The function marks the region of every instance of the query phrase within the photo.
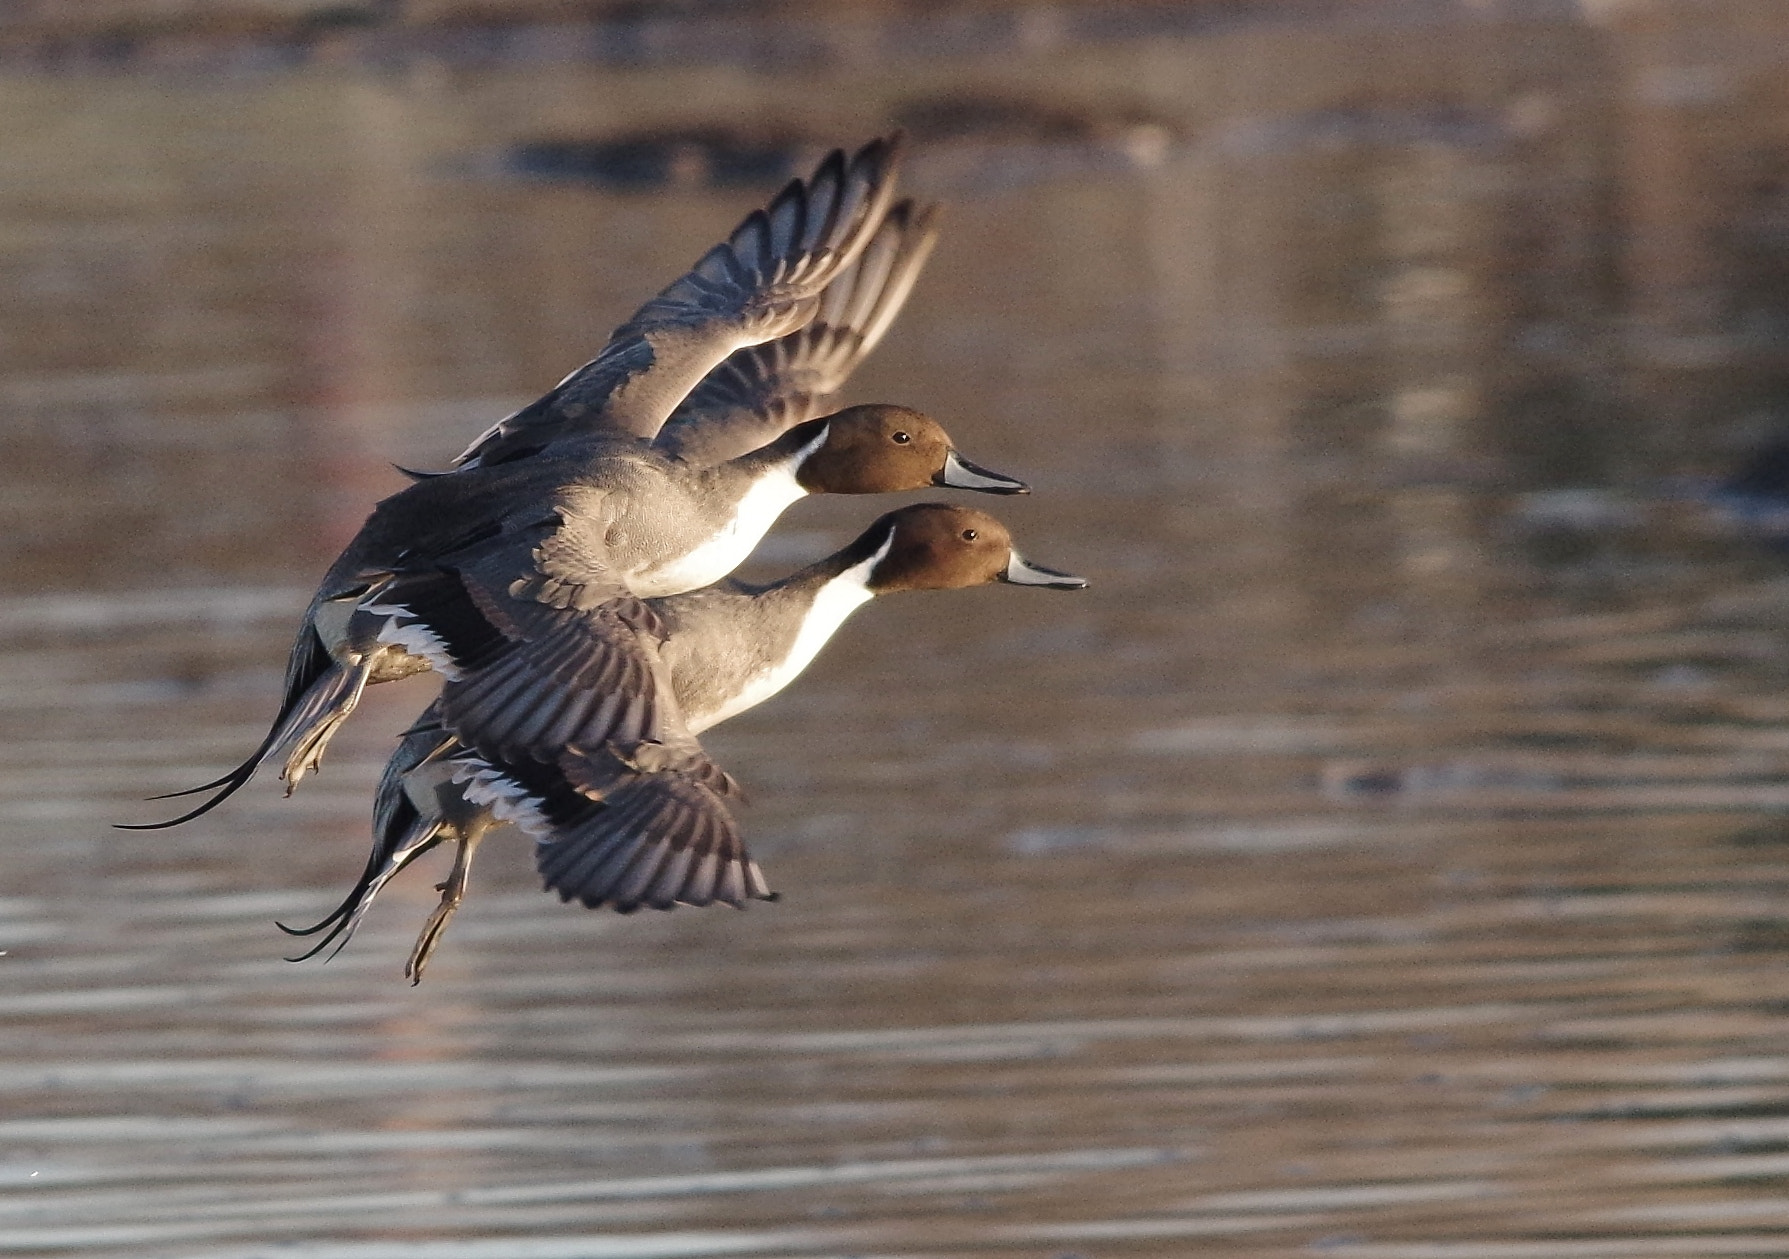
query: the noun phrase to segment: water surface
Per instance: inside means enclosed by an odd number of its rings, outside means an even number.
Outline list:
[[[830,54],[791,67],[735,56],[694,16],[658,57],[463,56],[447,43],[379,58],[376,31],[307,62],[193,75],[155,67],[0,78],[0,425],[0,800],[0,1254],[293,1259],[582,1259],[744,1255],[1069,1257],[1330,1254],[1376,1259],[1780,1255],[1789,1243],[1789,945],[1788,579],[1778,558],[1685,493],[1776,433],[1789,305],[1787,23],[1774,6],[1367,5],[1362,16],[1100,26],[1071,5],[964,54],[961,13],[823,29]],[[686,146],[637,177],[516,165],[527,145],[725,128],[788,163],[905,119],[915,134],[910,185],[949,202],[947,235],[908,312],[853,393],[933,410],[971,457],[1035,483],[1033,498],[994,504],[1032,558],[1090,576],[1085,595],[1006,589],[895,597],[862,612],[792,691],[707,738],[753,798],[746,825],[781,904],[622,918],[573,910],[540,893],[518,836],[486,844],[471,897],[418,990],[399,975],[442,866],[399,880],[336,959],[289,966],[273,923],[325,913],[360,867],[373,781],[428,685],[381,687],[295,797],[264,781],[179,831],[125,834],[107,824],[160,816],[139,798],[221,773],[259,739],[308,586],[403,464],[438,467],[487,422],[550,384],[770,188]],[[887,503],[800,503],[754,564],[784,572],[848,538]]]

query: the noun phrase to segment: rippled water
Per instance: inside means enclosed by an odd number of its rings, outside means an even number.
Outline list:
[[[1327,1254],[1376,1259],[1782,1255],[1789,1246],[1789,657],[1782,562],[1683,492],[1777,431],[1789,278],[1789,24],[1772,4],[1361,6],[1371,17],[1100,24],[1074,6],[983,32],[985,55],[959,55],[962,14],[823,28],[837,55],[792,67],[737,56],[696,18],[634,67],[549,56],[551,31],[492,56],[380,55],[377,31],[303,65],[179,78],[165,68],[0,78],[0,426],[0,949],[0,1254],[313,1259],[606,1259],[736,1255],[1096,1257]],[[904,119],[916,133],[911,184],[951,203],[944,244],[857,394],[931,408],[973,458],[1036,483],[1033,499],[994,504],[1032,558],[1090,576],[1085,595],[1003,589],[894,597],[862,612],[795,688],[706,740],[753,797],[746,824],[781,904],[617,918],[567,908],[539,892],[521,839],[493,842],[423,987],[399,974],[442,869],[400,879],[334,961],[289,966],[273,922],[320,916],[360,868],[377,770],[428,686],[380,687],[297,796],[264,781],[188,828],[129,834],[107,824],[162,816],[139,798],[215,776],[259,739],[307,587],[402,463],[439,464],[484,424],[586,357],[609,327],[763,194],[687,144],[633,183],[515,164],[524,146],[732,124],[774,162]],[[782,572],[848,537],[885,503],[800,503],[755,563]]]

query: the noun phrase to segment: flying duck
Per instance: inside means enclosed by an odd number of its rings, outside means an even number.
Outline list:
[[[995,582],[1075,589],[1085,581],[1023,560],[1000,521],[974,509],[930,502],[887,513],[846,548],[778,582],[756,586],[730,579],[695,591],[637,602],[617,625],[609,608],[558,613],[568,625],[595,620],[599,638],[621,631],[637,636],[644,671],[591,674],[573,633],[558,639],[557,669],[508,671],[501,653],[483,668],[513,693],[514,720],[472,727],[502,726],[502,737],[468,737],[457,716],[486,702],[478,675],[452,681],[401,742],[385,771],[375,809],[375,844],[359,881],[329,917],[291,934],[326,933],[301,959],[347,942],[383,884],[420,855],[444,841],[457,847],[453,867],[405,968],[415,983],[464,894],[474,850],[497,822],[516,822],[536,839],[538,869],[563,900],[627,911],[775,898],[745,848],[730,807],[739,794],[733,780],[707,757],[695,736],[774,695],[799,674],[854,610],[876,595],[911,589],[955,589]]]
[[[997,493],[1025,493],[1024,485],[959,457],[938,423],[907,408],[868,405],[812,418],[887,328],[935,240],[935,211],[903,203],[889,211],[899,137],[873,142],[848,160],[835,150],[807,183],[797,180],[619,329],[602,352],[540,400],[495,424],[464,452],[451,473],[427,476],[382,502],[323,579],[291,653],[282,708],[262,745],[228,775],[176,794],[215,793],[178,818],[128,829],[171,827],[208,811],[249,781],[262,760],[282,754],[289,791],[319,763],[332,735],[353,711],[365,686],[435,668],[451,680],[501,646],[526,660],[559,611],[589,611],[616,600],[612,621],[641,599],[695,589],[730,573],[794,499],[815,492],[871,493],[944,485]],[[629,657],[633,644],[625,632],[606,639],[610,652]]]

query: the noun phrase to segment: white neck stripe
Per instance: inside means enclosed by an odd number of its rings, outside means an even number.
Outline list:
[[[819,449],[826,441],[829,435],[831,426],[829,422],[823,424],[815,438],[798,450],[789,466],[792,475],[798,474],[800,469],[807,459]]]
[[[831,579],[816,592],[787,655],[748,680],[742,688],[709,712],[685,714],[692,732],[697,733],[771,698],[802,672],[854,610],[875,596],[868,584],[876,567],[887,556],[895,536],[893,528],[876,552]]]
[[[690,552],[666,564],[635,574],[630,583],[633,593],[645,598],[672,595],[713,584],[729,574],[742,563],[779,517],[792,504],[810,492],[799,484],[796,473],[803,461],[823,444],[827,436],[825,427],[820,434],[788,458],[764,469],[741,497],[733,515],[719,531]]]

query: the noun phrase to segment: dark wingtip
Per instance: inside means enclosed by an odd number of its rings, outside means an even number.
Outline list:
[[[889,132],[870,141],[859,150],[858,157],[864,159],[872,158],[890,166],[904,155],[907,144],[907,134],[904,128],[897,127]]]

